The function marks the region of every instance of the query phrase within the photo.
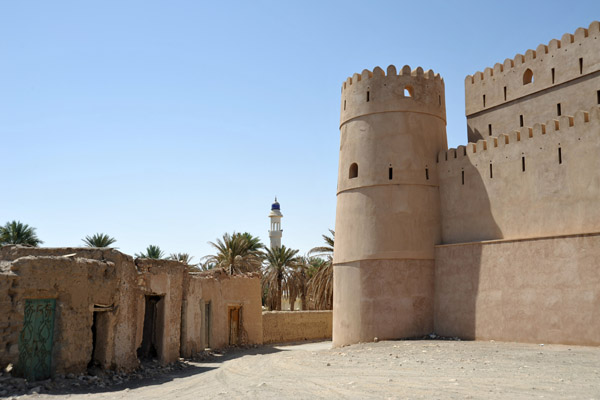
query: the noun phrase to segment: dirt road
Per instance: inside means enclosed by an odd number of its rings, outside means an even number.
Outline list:
[[[530,399],[534,398],[571,399],[600,399],[600,348],[591,347],[482,342],[426,341],[389,341],[377,343],[361,344],[332,350],[330,342],[313,343],[291,346],[269,346],[241,351],[234,351],[206,362],[193,363],[192,367],[158,380],[139,382],[101,392],[82,394],[48,394],[23,396],[18,399],[67,397],[75,400],[92,398],[96,399],[196,399],[201,398],[244,399],[249,398],[272,399],[294,398],[307,399],[321,398],[392,399],[498,399]]]

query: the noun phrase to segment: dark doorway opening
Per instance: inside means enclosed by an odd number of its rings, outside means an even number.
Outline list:
[[[162,331],[164,320],[163,316],[164,302],[163,296],[149,295],[145,297],[145,310],[142,343],[139,349],[138,347],[137,354],[139,359],[154,359],[160,356],[161,347]]]

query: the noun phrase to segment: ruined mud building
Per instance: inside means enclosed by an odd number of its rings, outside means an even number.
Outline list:
[[[82,248],[36,248],[11,245],[0,247],[0,368],[12,363],[19,373],[31,379],[42,379],[57,373],[84,372],[90,366],[128,371],[138,367],[141,359],[157,359],[164,364],[175,361],[180,357],[189,357],[208,348],[218,348],[230,345],[263,343],[260,279],[255,275],[230,276],[219,270],[206,273],[190,272],[188,267],[176,261],[143,259],[135,259],[114,249]]]
[[[447,149],[444,83],[439,74],[409,67],[366,70],[347,79],[342,86],[340,131],[341,135],[336,222],[333,334],[334,345],[424,335],[434,331],[440,335],[472,339],[600,345],[600,127],[600,25],[597,21],[566,35],[465,78],[468,145]]]

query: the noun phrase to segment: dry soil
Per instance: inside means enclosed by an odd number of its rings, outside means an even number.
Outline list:
[[[190,368],[153,380],[131,383],[127,386],[113,387],[104,392],[73,394],[61,393],[23,396],[22,399],[68,397],[72,399],[196,399],[200,398],[244,399],[249,398],[272,399],[292,398],[425,399],[531,399],[535,398],[572,399],[600,399],[600,347],[485,342],[432,341],[387,341],[331,349],[331,342],[326,342],[281,346],[268,346],[252,349],[231,351],[202,362],[193,362]]]

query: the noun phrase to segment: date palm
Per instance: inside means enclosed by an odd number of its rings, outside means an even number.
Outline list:
[[[284,288],[288,278],[290,269],[298,260],[297,256],[298,250],[291,249],[282,245],[281,247],[267,248],[265,254],[265,263],[263,267],[263,273],[262,282],[263,292],[267,292],[267,304],[270,309],[281,310],[281,302]]]
[[[308,288],[308,283],[314,269],[313,264],[313,257],[304,256],[298,257],[297,261],[290,266],[289,270],[288,279],[285,286],[289,295],[290,305],[290,310],[293,311],[296,298],[300,297],[302,310],[308,310],[307,296]]]
[[[309,282],[309,295],[316,309],[332,309],[333,305],[333,257],[335,233],[332,229],[328,229],[332,236],[322,235],[325,245],[311,249],[308,254],[314,254],[325,258],[321,265],[320,264]]]
[[[170,260],[178,261],[188,266],[193,267],[197,267],[198,264],[192,264],[191,262],[194,257],[187,253],[171,253],[168,258]]]
[[[225,233],[221,239],[217,239],[216,242],[207,242],[217,250],[215,254],[204,257],[205,263],[211,264],[223,268],[230,274],[259,271],[263,258],[263,254],[261,250],[265,246],[261,243],[259,238],[255,237],[248,233],[235,233],[231,234]]]
[[[164,259],[164,253],[160,248],[159,246],[155,245],[150,245],[146,248],[146,252],[138,253],[134,254],[138,258],[160,259]]]
[[[106,234],[102,233],[97,233],[91,236],[87,236],[82,240],[87,247],[94,247],[103,248],[108,247],[116,242],[116,239]]]
[[[34,228],[15,220],[8,222],[3,226],[0,226],[0,245],[9,244],[17,244],[28,245],[36,247],[43,243],[37,236]]]

